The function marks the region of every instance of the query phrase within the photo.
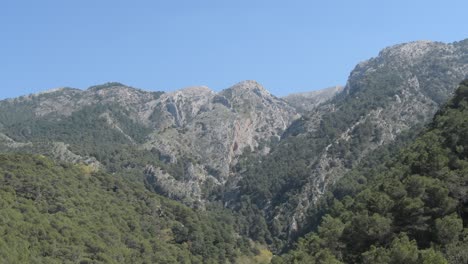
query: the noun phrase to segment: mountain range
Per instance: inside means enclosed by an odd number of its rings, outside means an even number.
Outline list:
[[[115,82],[91,87],[87,89],[62,88],[0,101],[0,152],[5,153],[5,161],[19,159],[29,167],[45,158],[53,160],[45,170],[54,170],[53,162],[82,166],[89,175],[107,173],[104,179],[113,175],[119,179],[119,185],[127,185],[149,195],[155,194],[164,201],[168,198],[198,219],[200,212],[215,213],[222,211],[229,215],[231,235],[255,241],[253,248],[263,245],[277,254],[287,252],[298,238],[318,228],[327,209],[323,205],[331,191],[342,182],[368,170],[379,168],[384,160],[394,156],[418,137],[442,106],[452,97],[460,83],[468,77],[468,40],[451,43],[419,41],[396,45],[384,49],[375,57],[360,63],[354,68],[344,86],[334,86],[323,90],[290,95],[283,98],[276,97],[254,80],[244,81],[218,92],[202,86],[167,92],[146,91]],[[256,261],[251,259],[239,260],[248,250],[225,257],[227,248],[216,256],[220,262]],[[188,263],[201,259],[210,259],[202,251],[189,250],[183,253],[199,257],[187,258]],[[340,260],[358,262],[363,260],[349,253]],[[188,237],[176,242],[169,242],[190,245]],[[146,261],[160,262],[164,260],[154,258]],[[186,221],[170,216],[171,221]],[[18,158],[17,153],[30,156]],[[234,242],[247,248],[246,243]],[[96,255],[89,255],[89,259],[96,259]],[[229,244],[236,240],[228,237]],[[129,256],[119,256],[127,261]],[[107,256],[117,262],[115,256]]]

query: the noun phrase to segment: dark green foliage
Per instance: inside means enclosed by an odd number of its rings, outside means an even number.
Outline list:
[[[379,149],[380,153],[372,153],[368,158],[361,160],[364,150],[371,144],[380,141],[381,131],[368,120],[360,123],[354,127],[349,140],[336,140],[337,136],[349,128],[349,124],[353,124],[359,121],[364,115],[378,107],[384,107],[398,91],[394,88],[393,84],[401,82],[401,78],[390,72],[383,70],[373,77],[369,77],[360,83],[353,84],[361,89],[352,89],[351,94],[342,94],[335,98],[333,102],[337,110],[326,112],[320,117],[320,125],[317,130],[309,131],[304,127],[312,118],[316,118],[313,113],[297,121],[284,133],[282,141],[274,146],[270,154],[266,156],[259,156],[254,153],[246,152],[237,166],[236,170],[243,176],[238,185],[240,195],[239,200],[251,199],[253,205],[261,211],[267,207],[269,211],[278,206],[285,206],[289,208],[295,208],[298,202],[297,195],[308,180],[326,146],[331,156],[343,161],[346,169],[350,169],[363,162],[364,166],[371,167],[380,164],[378,158],[394,152],[401,146],[413,138],[419,130],[415,127],[413,133],[402,133],[394,147],[389,146]],[[270,228],[262,232],[287,242],[290,238],[284,228],[273,228],[272,220],[266,215]],[[237,210],[242,211],[243,202],[239,202]],[[311,211],[307,213],[320,216],[319,212]],[[331,163],[329,170],[338,164]],[[306,226],[301,232],[308,230]]]
[[[466,234],[468,230],[468,154],[468,81],[464,81],[456,92],[454,98],[437,114],[425,133],[419,136],[412,144],[400,151],[397,157],[383,166],[377,166],[370,170],[361,168],[356,169],[343,178],[327,198],[328,204],[323,211],[330,213],[322,218],[322,222],[316,231],[299,240],[295,249],[286,254],[283,259],[287,263],[313,263],[318,261],[325,252],[331,252],[336,259],[349,263],[465,263],[468,259],[465,253],[468,247],[468,240]]]
[[[58,119],[52,118],[34,118],[13,124],[5,127],[6,134],[12,138],[19,141],[26,141],[30,140],[37,141],[60,141],[69,143],[75,147],[77,151],[84,152],[84,148],[96,145],[96,149],[111,143],[118,144],[130,144],[132,139],[139,143],[144,140],[150,129],[136,123],[128,117],[128,112],[120,106],[105,104],[87,107],[73,113],[69,116]],[[102,115],[108,113],[112,119],[116,121],[124,133],[118,131],[113,128]],[[123,133],[127,134],[130,138],[126,137]]]
[[[108,172],[117,173],[131,174],[139,179],[143,178],[142,171],[146,165],[156,165],[165,169],[174,175],[182,177],[185,161],[182,160],[175,164],[169,164],[159,153],[138,147],[152,130],[148,127],[135,122],[130,117],[130,113],[122,106],[110,104],[101,104],[87,107],[73,113],[69,116],[63,116],[57,117],[53,115],[40,118],[34,116],[27,111],[22,112],[15,116],[12,109],[8,109],[7,113],[1,120],[5,125],[2,132],[18,142],[32,142],[34,147],[20,150],[23,152],[38,153],[53,157],[51,142],[65,142],[72,153],[85,157],[94,157],[105,167]],[[107,115],[118,125],[119,129],[115,129],[104,116]],[[17,122],[10,120],[9,115],[13,115]],[[10,104],[3,103],[0,107],[6,107]],[[23,110],[24,107],[17,107]]]
[[[120,177],[99,172],[91,173],[85,165],[56,164],[50,160],[41,156],[21,155],[1,155],[0,156],[0,263],[222,263],[234,261],[239,254],[251,254],[244,241],[236,238],[233,227],[234,223],[232,217],[222,210],[213,209],[208,212],[198,212],[147,191],[141,184],[127,181]],[[244,248],[245,252],[240,252],[238,248]]]

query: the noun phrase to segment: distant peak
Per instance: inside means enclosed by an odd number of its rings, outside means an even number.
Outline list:
[[[245,80],[238,83],[231,87],[232,88],[248,89],[252,89],[257,88],[265,89],[261,84],[254,80]]]
[[[414,41],[403,43],[401,43],[389,46],[383,49],[381,52],[384,52],[388,50],[392,50],[404,48],[419,48],[426,47],[435,43],[437,42],[435,42],[427,40],[416,40],[418,41]]]
[[[238,83],[227,89],[226,89],[222,91],[231,91],[237,94],[242,94],[250,92],[252,92],[258,95],[259,96],[271,96],[270,92],[265,89],[261,84],[254,80],[246,80]]]
[[[104,89],[120,87],[128,87],[128,86],[118,82],[109,82],[99,85],[95,85],[88,88],[87,90],[92,91],[96,91]]]
[[[383,49],[379,54],[379,56],[391,57],[395,57],[395,56],[408,58],[413,59],[423,56],[435,48],[450,48],[451,45],[440,42],[437,42],[425,40],[416,41],[400,44],[394,45]]]

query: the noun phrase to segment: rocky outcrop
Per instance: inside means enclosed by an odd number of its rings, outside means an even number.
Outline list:
[[[7,148],[16,149],[25,147],[32,146],[32,143],[30,142],[17,142],[6,135],[2,133],[0,133],[0,146],[6,147]]]
[[[47,150],[44,154],[48,154],[56,160],[77,164],[77,163],[86,165],[94,171],[96,171],[102,168],[102,164],[94,157],[83,157],[72,152],[68,149],[68,145],[62,142],[53,142],[47,146]]]
[[[229,88],[216,93],[204,87],[197,87],[186,89],[163,95],[155,106],[152,116],[157,129],[149,136],[149,140],[142,146],[147,149],[156,149],[170,158],[170,162],[175,162],[182,157],[191,157],[197,164],[203,168],[205,174],[212,177],[214,183],[220,185],[224,184],[230,175],[230,168],[236,164],[238,158],[246,148],[253,150],[261,147],[264,152],[268,152],[266,145],[273,138],[278,139],[282,133],[298,115],[295,110],[282,100],[272,95],[255,81],[244,81]],[[197,179],[197,184],[202,185],[206,179]],[[160,176],[159,182],[169,178]]]
[[[183,180],[176,178],[160,168],[151,166],[147,166],[144,171],[146,185],[154,191],[167,197],[197,207],[203,206],[203,186],[207,181],[218,182],[213,177],[206,174],[202,167],[191,164],[193,163],[188,163],[184,170]]]

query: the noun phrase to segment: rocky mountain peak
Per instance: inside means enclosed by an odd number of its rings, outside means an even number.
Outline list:
[[[406,63],[413,64],[429,54],[429,55],[437,51],[441,52],[445,51],[447,52],[451,52],[455,49],[453,45],[440,42],[429,41],[423,40],[419,40],[421,41],[416,41],[393,45],[383,49],[379,52],[377,57],[372,58],[359,63],[356,68],[366,67],[374,62],[385,63],[391,63],[395,61],[398,61],[402,63]]]
[[[245,81],[241,81],[232,86],[231,89],[244,89],[249,90],[253,89],[258,88],[265,90],[265,88],[259,83],[255,80],[243,80]]]
[[[418,59],[425,55],[429,52],[435,48],[445,47],[449,48],[446,44],[438,42],[428,41],[415,41],[411,42],[405,43],[391,46],[384,49],[379,53],[379,56],[384,56],[389,58],[396,57],[402,57],[411,60]]]
[[[446,44],[438,42],[418,41],[394,46],[382,50],[378,56],[357,65],[350,75],[344,91],[329,101],[321,105],[290,126],[280,142],[285,149],[279,147],[268,156],[277,165],[285,153],[293,153],[307,144],[316,149],[307,155],[305,172],[303,177],[305,184],[299,184],[302,193],[273,209],[267,208],[274,219],[288,217],[290,222],[289,232],[301,229],[307,216],[307,212],[327,190],[335,182],[375,151],[392,143],[426,123],[432,118],[440,105],[444,103],[457,86],[459,82],[468,77],[466,58],[468,51],[463,44]],[[286,160],[279,167],[289,167],[284,172],[297,168],[296,157],[292,160]],[[324,124],[329,124],[331,133],[324,133]],[[272,173],[267,178],[283,177],[279,172],[277,176]],[[295,209],[289,209],[294,202],[299,200]],[[268,159],[259,164],[270,164]],[[353,154],[348,156],[341,154],[348,152]],[[283,179],[292,186],[289,179]],[[263,203],[270,206],[272,201]]]
[[[220,92],[222,94],[231,94],[234,96],[242,96],[247,94],[251,96],[253,92],[256,96],[263,97],[270,97],[272,96],[269,91],[266,90],[261,84],[254,80],[246,80],[236,84],[231,87]]]
[[[399,92],[412,88],[412,92],[418,91],[437,103],[443,102],[448,95],[447,90],[440,87],[447,87],[443,82],[439,83],[434,82],[432,75],[434,71],[439,74],[442,71],[455,80],[460,80],[466,78],[466,74],[468,67],[463,61],[464,54],[466,53],[466,49],[462,42],[458,43],[448,43],[425,41],[416,41],[392,46],[384,49],[375,57],[358,64],[351,73],[345,88],[346,93],[351,94],[358,92],[364,92],[362,89],[364,80],[376,82],[392,82],[396,81],[407,80],[407,83],[395,84],[388,87],[388,94]],[[380,80],[378,80],[373,76],[379,76]]]
[[[117,99],[121,97],[125,99],[129,99],[129,96],[133,97],[139,95],[145,94],[150,92],[145,91],[125,85],[120,83],[114,82],[109,82],[111,83],[106,83],[102,85],[93,86],[88,88],[86,91],[87,94],[93,96],[101,96],[107,98]]]

